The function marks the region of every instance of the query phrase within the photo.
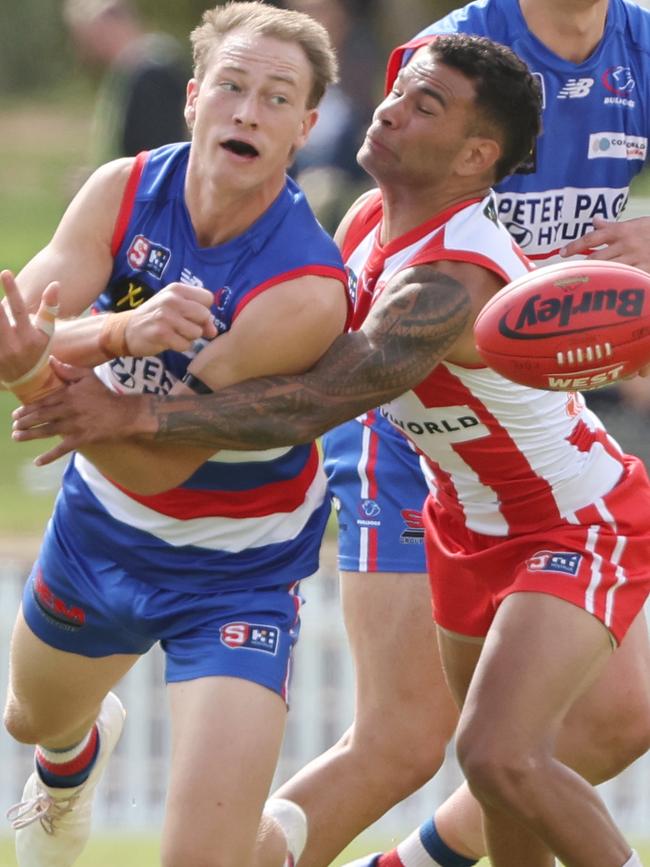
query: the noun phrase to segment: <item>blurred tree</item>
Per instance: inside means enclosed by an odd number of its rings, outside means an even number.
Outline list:
[[[173,34],[182,39],[187,39],[189,33],[199,22],[203,11],[217,4],[217,0],[213,3],[209,0],[165,0],[135,0],[144,17],[152,26]]]
[[[21,0],[17,2],[3,0],[0,4],[0,95],[27,93],[42,87],[51,87],[53,83],[64,81],[78,73],[78,64],[63,25],[60,0]],[[137,6],[151,26],[175,34],[189,46],[188,34],[199,23],[202,12],[212,4],[209,0],[135,0]]]
[[[65,42],[64,30],[59,11],[59,0],[21,0],[20,3],[3,2],[0,11],[0,94],[29,91],[64,76],[70,68],[70,59],[64,50]]]
[[[0,95],[28,92],[71,77],[77,72],[78,68],[61,20],[60,0],[21,0],[17,2],[2,0],[0,7]],[[447,0],[399,0],[347,0],[351,8],[378,34],[387,56],[392,47],[448,12],[464,4]],[[137,5],[151,26],[169,32],[186,41],[191,29],[199,22],[202,12],[211,5],[210,0],[136,0]]]

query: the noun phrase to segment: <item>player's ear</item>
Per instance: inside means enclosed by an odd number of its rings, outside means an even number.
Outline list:
[[[288,165],[291,165],[298,150],[305,145],[311,130],[315,124],[318,118],[318,111],[315,109],[306,110],[301,122],[299,131],[290,149],[288,157]]]
[[[317,109],[311,109],[306,111],[301,124],[301,141],[299,147],[305,144],[309,134],[316,123],[319,115]]]
[[[489,172],[496,164],[502,155],[502,147],[497,140],[489,137],[469,136],[466,141],[464,146],[454,162],[457,163],[454,167],[459,175],[467,177],[475,175],[479,176]]]
[[[193,129],[195,118],[195,106],[199,88],[199,83],[194,77],[188,81],[186,92],[186,102],[184,110],[184,115],[186,123],[191,133]]]

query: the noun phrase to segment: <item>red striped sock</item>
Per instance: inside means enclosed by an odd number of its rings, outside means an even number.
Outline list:
[[[397,848],[381,855],[377,861],[377,867],[404,867],[403,863],[398,855]]]
[[[47,786],[55,788],[72,788],[81,785],[88,777],[96,760],[99,744],[98,726],[94,725],[88,735],[78,744],[71,748],[64,750],[52,750],[38,745],[35,752],[36,766],[40,777]]]

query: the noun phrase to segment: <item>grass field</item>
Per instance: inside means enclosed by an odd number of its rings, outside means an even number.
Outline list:
[[[0,267],[17,270],[48,241],[70,198],[74,171],[84,162],[88,138],[88,102],[76,94],[72,100],[70,96],[56,95],[37,103],[11,102],[0,104],[0,117],[3,133],[0,142],[0,187],[3,192],[0,198]],[[10,439],[10,413],[16,402],[13,396],[0,392],[0,540],[6,541],[12,551],[31,544],[31,539],[40,535],[51,510],[55,485],[51,480],[52,473],[35,471],[31,466],[31,458],[41,451],[38,446],[13,444]]]
[[[32,458],[43,450],[43,445],[12,443],[10,436],[11,419],[10,415],[17,402],[12,395],[0,392],[0,497],[0,536],[11,541],[12,550],[20,550],[21,540],[25,546],[31,546],[32,539],[40,535],[51,509],[56,485],[52,471],[42,471],[32,466]]]
[[[84,854],[77,863],[77,867],[141,867],[159,867],[159,852],[157,839],[137,837],[97,837],[90,842]],[[345,853],[333,862],[332,867],[337,867],[366,853],[376,851],[383,851],[395,845],[395,840],[373,840],[366,838],[349,846]],[[13,844],[9,839],[0,837],[0,867],[15,867]],[[650,867],[650,842],[644,846],[636,846],[642,862]],[[488,867],[489,861],[485,859],[479,862],[479,867]]]

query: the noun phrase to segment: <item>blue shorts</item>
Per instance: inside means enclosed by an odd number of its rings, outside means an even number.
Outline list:
[[[426,572],[422,510],[428,491],[417,455],[411,448],[405,437],[376,411],[367,414],[365,422],[349,421],[327,433],[323,438],[324,468],[328,478],[330,492],[338,518],[339,566],[341,570],[367,572]]]
[[[55,648],[89,657],[100,657],[113,654],[144,654],[159,640],[166,655],[166,678],[168,682],[183,681],[209,676],[227,676],[243,678],[269,688],[287,700],[287,685],[292,651],[300,632],[298,582],[277,587],[196,594],[156,587],[134,577],[109,558],[84,556],[57,541],[50,522],[39,557],[32,570],[23,594],[23,612],[30,629],[44,642]]]

